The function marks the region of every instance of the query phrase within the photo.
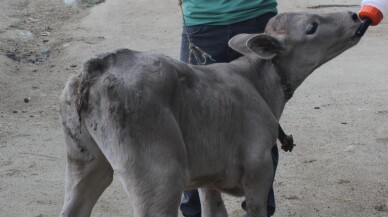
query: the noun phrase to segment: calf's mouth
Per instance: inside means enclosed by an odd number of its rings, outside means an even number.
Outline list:
[[[355,34],[355,36],[360,37],[362,37],[365,33],[372,22],[372,20],[370,19],[366,19],[362,21],[360,25]]]

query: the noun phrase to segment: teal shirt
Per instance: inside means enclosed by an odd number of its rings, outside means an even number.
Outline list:
[[[235,23],[247,20],[269,12],[273,12],[277,13],[277,0],[183,0],[183,11],[185,18],[187,26],[204,24],[211,25],[226,25]]]

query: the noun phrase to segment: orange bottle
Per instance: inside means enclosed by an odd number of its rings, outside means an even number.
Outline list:
[[[388,0],[363,0],[361,4],[361,9],[359,12],[359,16],[362,21],[362,24],[355,34],[358,36],[363,36],[369,26],[370,25],[375,26],[379,24],[384,17],[385,13],[388,17]]]

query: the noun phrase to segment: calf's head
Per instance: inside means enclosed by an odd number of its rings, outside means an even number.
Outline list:
[[[355,34],[361,23],[356,14],[351,12],[342,12],[317,15],[318,14],[296,13],[286,13],[280,14],[274,17],[269,21],[263,34],[241,34],[236,36],[229,41],[229,46],[235,50],[247,56],[258,57],[264,59],[273,59],[289,80],[293,89],[296,89],[311,72],[318,67],[337,56],[349,48],[357,44],[360,38]]]

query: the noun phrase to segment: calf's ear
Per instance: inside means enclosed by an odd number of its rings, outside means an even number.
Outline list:
[[[279,39],[269,35],[265,34],[258,34],[248,39],[246,43],[247,47],[255,53],[255,54],[264,59],[271,59],[285,50],[285,46],[284,42]]]
[[[245,34],[239,34],[230,39],[228,43],[229,47],[230,47],[234,50],[246,56],[252,55],[253,54],[252,50],[247,47],[247,42],[248,40],[258,34],[247,34],[243,33]]]
[[[271,59],[285,50],[285,45],[283,41],[274,37],[270,36],[266,34],[240,34],[235,36],[229,40],[229,47],[242,54],[246,56],[257,55],[261,58],[266,59]]]

